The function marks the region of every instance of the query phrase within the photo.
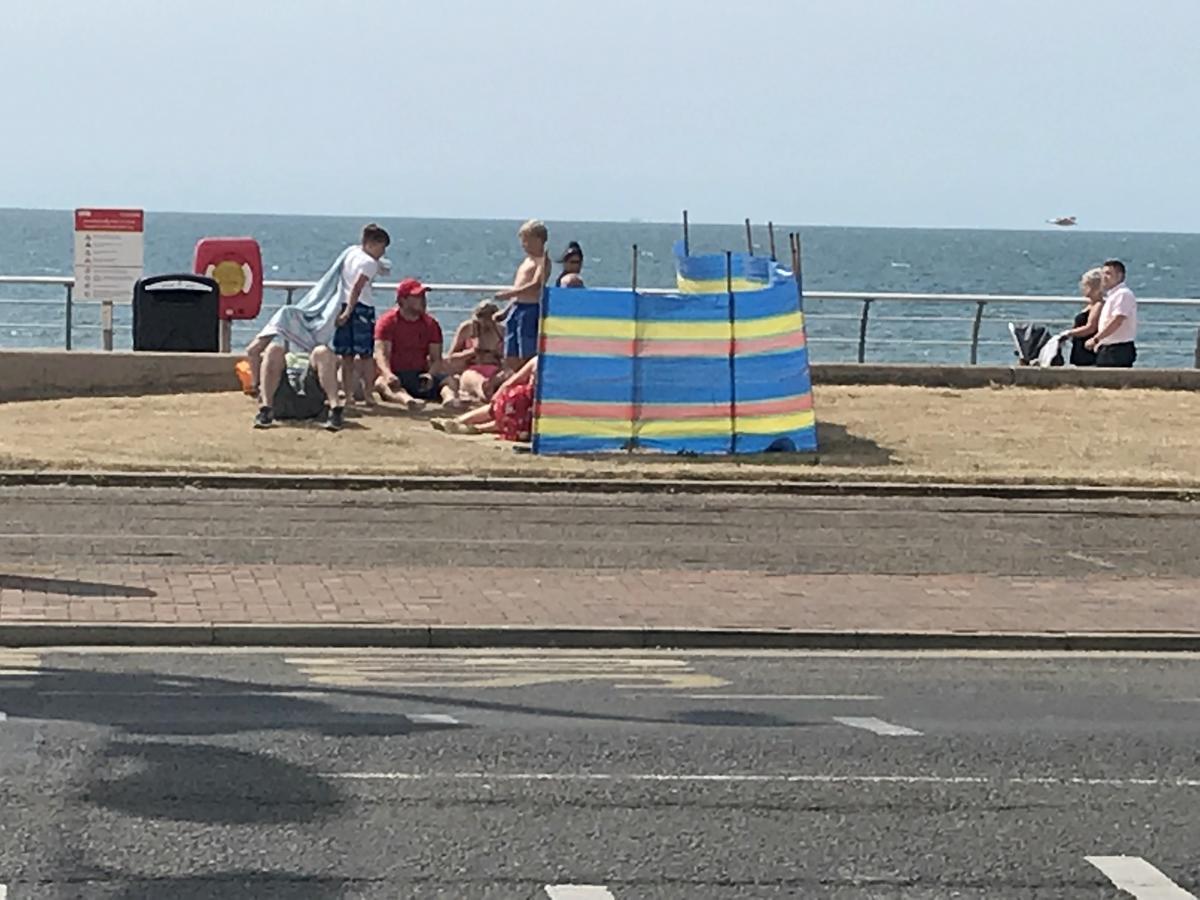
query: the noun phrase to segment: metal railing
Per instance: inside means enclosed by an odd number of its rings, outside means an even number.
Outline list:
[[[979,364],[981,347],[1011,347],[1011,341],[984,337],[985,326],[1004,324],[1017,310],[1046,312],[1055,308],[1079,308],[1081,301],[1078,296],[1039,296],[996,294],[956,294],[805,291],[810,343],[851,347],[854,361],[867,362],[869,349],[890,347],[965,348],[968,363]],[[0,285],[62,290],[61,319],[51,322],[4,322],[4,309],[47,306],[61,302],[43,299],[0,299],[0,348],[4,348],[3,331],[45,332],[62,328],[62,343],[67,351],[74,348],[76,331],[100,331],[102,348],[113,349],[113,305],[75,299],[73,278],[64,276],[0,276]],[[1139,349],[1167,351],[1182,358],[1190,354],[1196,367],[1200,368],[1200,298],[1139,298],[1142,323],[1151,325],[1154,332],[1181,332],[1178,339],[1168,343],[1139,340]],[[952,338],[887,336],[899,326],[932,326],[938,328],[953,324],[963,326],[964,336]],[[488,296],[510,285],[480,284],[431,284],[427,285],[434,294]],[[281,306],[293,303],[297,294],[313,286],[311,281],[266,280],[263,289],[274,295],[283,294]],[[99,324],[80,323],[76,314],[80,307],[100,308]],[[434,306],[429,311],[435,314],[465,314],[470,306]],[[828,327],[846,329],[846,336],[813,334]],[[671,289],[638,289],[645,294],[670,294]],[[854,312],[824,311],[824,305],[852,308]],[[915,314],[914,307],[936,309],[937,315]],[[379,283],[375,287],[382,291],[394,290],[396,283]],[[278,308],[264,301],[263,317]],[[237,328],[248,330],[259,326],[242,322]],[[940,314],[943,308],[949,313],[962,309],[967,315]],[[998,317],[988,318],[988,311],[998,312]]]

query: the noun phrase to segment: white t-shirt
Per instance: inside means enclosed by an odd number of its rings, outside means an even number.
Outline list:
[[[365,306],[373,307],[373,303],[371,283],[379,271],[379,262],[373,258],[360,247],[352,247],[343,262],[341,278],[342,282],[342,304],[348,303],[352,290],[360,275],[366,275],[369,281],[358,297],[358,303]]]
[[[1098,327],[1101,331],[1117,316],[1122,315],[1126,317],[1119,327],[1100,342],[1103,346],[1137,341],[1137,305],[1134,293],[1123,282],[1106,293],[1099,319]]]

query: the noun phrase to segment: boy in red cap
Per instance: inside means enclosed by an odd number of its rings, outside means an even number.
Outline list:
[[[401,404],[411,411],[420,411],[428,401],[439,400],[449,408],[459,407],[457,378],[446,374],[443,359],[443,335],[439,322],[426,312],[426,297],[428,290],[418,279],[406,278],[397,285],[397,305],[380,317],[375,327],[374,358],[379,373],[374,386],[383,399]]]

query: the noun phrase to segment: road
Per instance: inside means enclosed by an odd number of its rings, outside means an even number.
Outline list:
[[[422,898],[732,900],[746,898],[1058,898],[1180,900],[1200,892],[1200,656],[1111,655],[333,651],[96,650],[0,651],[0,876],[10,900],[149,898],[177,900],[316,900]]]
[[[313,492],[0,488],[0,563],[143,562],[167,563],[286,564],[342,559],[363,567],[409,561],[426,566],[729,569],[790,573],[871,574],[1120,575],[1162,577],[1200,577],[1200,532],[1197,508],[1185,503],[879,499],[740,496],[593,495],[444,492]]]

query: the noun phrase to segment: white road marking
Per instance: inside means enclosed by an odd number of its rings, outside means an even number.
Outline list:
[[[26,678],[37,675],[41,667],[42,660],[40,651],[17,648],[0,648],[0,677]]]
[[[452,716],[445,714],[408,714],[404,717],[414,724],[441,725],[460,725],[459,720]]]
[[[874,717],[834,717],[834,721],[845,726],[867,730],[881,736],[920,736],[922,732],[902,726],[893,724]]]
[[[1181,888],[1154,866],[1141,857],[1127,856],[1087,856],[1086,861],[1098,869],[1119,889],[1140,900],[1198,900],[1195,895]]]
[[[647,783],[786,784],[937,785],[957,786],[1024,787],[1200,788],[1200,779],[1178,778],[1103,778],[953,776],[886,774],[880,775],[836,775],[779,773],[767,774],[579,773],[533,772],[501,773],[460,771],[440,773],[396,772],[326,772],[321,777],[353,781],[425,782],[452,781],[474,782]]]
[[[615,900],[614,896],[606,887],[585,885],[547,885],[544,889],[550,900]]]
[[[8,895],[7,886],[3,885],[0,885],[0,900],[6,900]]]
[[[688,694],[685,698],[700,700],[736,700],[759,701],[878,701],[884,698],[879,695],[833,694]]]
[[[285,661],[314,683],[338,687],[445,688],[505,688],[576,682],[610,682],[615,689],[655,688],[661,690],[696,690],[726,687],[729,683],[726,679],[694,671],[691,662],[684,658],[631,655],[526,652],[522,654],[465,655],[430,652],[398,651],[385,655],[344,652],[340,655],[308,654],[283,656]]]
[[[1076,552],[1068,551],[1064,555],[1073,559],[1103,568],[1111,570],[1116,568],[1116,565],[1102,558]]]

